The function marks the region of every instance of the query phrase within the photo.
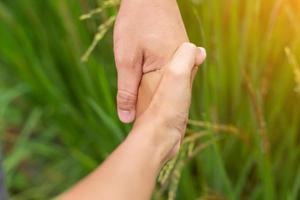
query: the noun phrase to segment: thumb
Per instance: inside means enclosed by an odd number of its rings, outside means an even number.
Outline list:
[[[127,59],[116,59],[118,78],[118,84],[117,103],[117,107],[119,119],[124,123],[128,123],[132,122],[135,118],[136,114],[136,105],[138,89],[140,82],[142,74],[142,70],[140,62],[138,62],[135,60],[131,61]]]

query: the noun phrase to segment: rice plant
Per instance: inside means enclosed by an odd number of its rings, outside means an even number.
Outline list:
[[[189,124],[185,140],[179,155],[162,169],[154,194],[152,199],[300,199],[300,149],[299,145],[300,129],[300,106],[299,102],[300,2],[292,0],[257,0],[249,1],[227,0],[198,0],[188,1],[180,0],[179,4],[191,41],[207,49],[208,57],[205,65],[201,68],[195,84]],[[6,183],[12,199],[48,199],[63,191],[98,166],[124,138],[131,128],[119,122],[115,109],[116,77],[112,47],[112,28],[119,1],[69,1],[65,0],[55,1],[47,0],[43,1],[1,0],[0,5],[0,126]]]

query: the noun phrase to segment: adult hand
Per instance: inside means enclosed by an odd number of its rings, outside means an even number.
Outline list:
[[[115,59],[117,67],[118,77],[118,90],[117,99],[118,113],[120,120],[126,123],[130,123],[135,119],[136,113],[136,104],[139,85],[143,74],[155,70],[159,69],[168,62],[178,47],[184,42],[189,41],[186,32],[176,0],[122,0],[119,12],[117,18],[114,31],[114,47]]]

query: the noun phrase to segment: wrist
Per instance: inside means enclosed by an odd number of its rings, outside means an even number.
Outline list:
[[[173,129],[167,127],[164,122],[157,119],[152,118],[146,122],[140,123],[139,119],[135,124],[129,136],[130,137],[134,137],[140,144],[144,146],[148,149],[150,149],[151,155],[156,162],[159,163],[160,167],[177,153],[181,139],[181,135],[179,134],[177,130]],[[145,121],[147,120],[142,120]]]

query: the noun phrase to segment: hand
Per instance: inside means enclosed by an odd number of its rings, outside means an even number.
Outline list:
[[[117,97],[118,111],[119,118],[125,123],[130,123],[135,119],[136,113],[136,104],[139,85],[143,74],[159,69],[169,61],[177,48],[184,42],[188,41],[187,35],[176,0],[122,0],[121,6],[117,18],[114,31],[114,50],[118,76],[118,93]]]
[[[185,132],[188,116],[191,98],[192,84],[199,65],[205,60],[206,56],[205,49],[196,47],[196,46],[190,43],[183,43],[171,60],[163,69],[148,73],[144,75],[141,83],[137,110],[138,112],[137,119],[134,125],[133,132],[145,132],[146,129],[150,141],[153,141],[154,147],[161,148],[159,154],[164,156],[162,162],[164,162],[173,157],[178,151]]]
[[[126,139],[106,160],[101,166],[71,189],[59,197],[59,199],[131,199],[150,199],[155,183],[156,178],[163,164],[169,159],[176,154],[178,150],[185,131],[191,97],[192,82],[197,69],[197,65],[201,64],[205,58],[205,50],[201,48],[196,48],[194,44],[184,43],[178,50],[168,64],[160,70],[148,73],[143,76],[139,96],[148,101],[142,101],[143,107],[138,106],[139,115],[136,120],[132,131]]]

